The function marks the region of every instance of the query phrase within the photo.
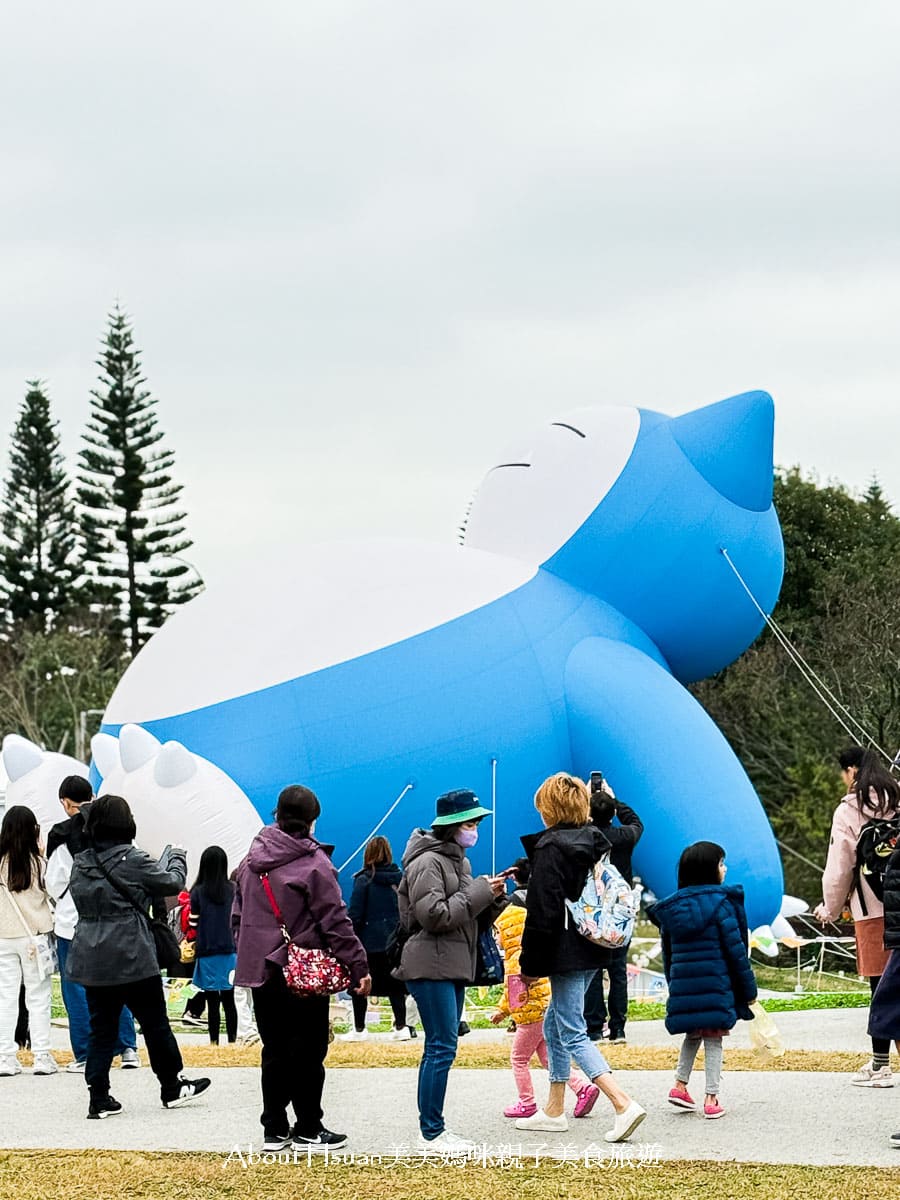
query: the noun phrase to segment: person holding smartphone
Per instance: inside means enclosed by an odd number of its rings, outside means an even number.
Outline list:
[[[400,924],[411,933],[403,948],[400,967],[394,971],[395,978],[405,982],[418,1007],[425,1034],[425,1044],[418,1077],[420,1145],[433,1151],[459,1155],[473,1153],[476,1144],[446,1129],[443,1110],[449,1076],[456,1054],[466,986],[475,978],[479,915],[494,908],[493,918],[505,903],[505,874],[474,877],[466,852],[477,844],[479,822],[491,815],[470,789],[458,789],[438,797],[431,828],[413,830],[402,859],[404,874],[398,893]]]
[[[589,1037],[595,1041],[603,1039],[608,1018],[608,1035],[611,1044],[624,1044],[628,1005],[627,968],[630,943],[609,953],[608,961],[598,971],[586,994],[585,1015]],[[591,798],[590,803],[591,822],[604,836],[610,844],[609,859],[629,885],[633,886],[632,854],[643,833],[642,821],[634,810],[616,798],[601,772],[595,770],[590,777]],[[604,970],[609,980],[608,1001],[604,994]]]

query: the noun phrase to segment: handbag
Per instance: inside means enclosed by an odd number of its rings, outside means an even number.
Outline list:
[[[168,972],[181,964],[181,949],[179,943],[167,922],[152,917],[133,897],[124,887],[120,886],[102,864],[97,853],[93,851],[95,861],[101,872],[117,892],[131,904],[147,923],[152,937],[158,966]]]
[[[504,965],[502,956],[491,928],[489,927],[478,934],[476,945],[476,968],[472,986],[485,987],[502,983],[504,979]]]
[[[38,972],[39,978],[42,982],[58,971],[58,965],[55,938],[52,932],[44,933],[32,933],[28,926],[11,890],[4,884],[3,886],[19,919],[29,943],[27,953],[29,958],[34,962]]]
[[[184,938],[180,944],[180,962],[183,964],[194,964],[196,956],[196,949],[195,942]]]
[[[413,933],[399,922],[388,938],[385,948],[385,961],[390,972],[400,968],[404,947]]]
[[[285,925],[283,916],[276,901],[266,872],[259,877],[287,947],[287,962],[282,969],[288,989],[296,995],[303,997],[334,994],[349,988],[351,980],[349,970],[327,951],[316,948],[301,948],[295,944]],[[316,922],[316,927],[323,941],[321,930]]]

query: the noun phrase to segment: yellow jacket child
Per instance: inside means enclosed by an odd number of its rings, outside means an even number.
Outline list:
[[[519,974],[519,960],[526,913],[523,893],[519,891],[513,893],[509,904],[500,914],[494,924],[505,960],[505,973],[504,990],[498,1006],[501,1016],[511,1016],[517,1025],[527,1025],[542,1021],[550,1000],[550,984],[547,978],[539,979],[529,985],[526,1001],[520,1008],[511,1010],[509,1004],[509,975]]]

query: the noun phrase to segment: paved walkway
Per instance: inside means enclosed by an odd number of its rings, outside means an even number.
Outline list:
[[[900,1166],[900,1153],[888,1144],[889,1135],[900,1128],[900,1088],[875,1090],[852,1087],[845,1074],[728,1072],[726,1052],[722,1097],[728,1115],[714,1123],[674,1109],[665,1102],[672,1078],[669,1072],[618,1071],[617,1078],[649,1111],[635,1138],[632,1152],[637,1157],[649,1147],[662,1158],[784,1163]],[[62,1073],[52,1077],[22,1076],[0,1079],[0,1147],[214,1151],[226,1155],[236,1148],[259,1147],[259,1074],[257,1069],[221,1068],[208,1071],[214,1083],[207,1096],[183,1110],[163,1110],[151,1072],[113,1072],[113,1092],[127,1110],[119,1117],[100,1122],[86,1122],[87,1099],[83,1077]],[[398,1068],[355,1070],[333,1068],[328,1071],[325,1102],[327,1124],[349,1134],[353,1152],[392,1156],[413,1148],[416,1134],[416,1071]],[[492,1149],[520,1147],[523,1153],[581,1157],[590,1146],[609,1152],[601,1134],[609,1125],[609,1110],[601,1100],[590,1120],[573,1121],[566,1135],[519,1134],[501,1111],[515,1096],[507,1070],[456,1070],[452,1072],[446,1112],[450,1127]],[[802,1049],[859,1049],[866,1056],[865,1010],[829,1010],[776,1016],[787,1047]],[[675,1059],[676,1039],[669,1038],[660,1022],[633,1022],[627,1030],[632,1044],[669,1046]],[[510,1040],[502,1031],[473,1031],[471,1040]],[[739,1025],[729,1045],[748,1045],[745,1029]],[[61,1048],[66,1045],[66,1030],[56,1027],[53,1041]],[[203,1034],[179,1035],[184,1043],[205,1042]],[[544,1094],[545,1076],[535,1071],[539,1099]],[[696,1076],[695,1095],[702,1095],[702,1074]]]

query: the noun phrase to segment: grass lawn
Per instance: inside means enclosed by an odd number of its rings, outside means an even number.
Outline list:
[[[460,1166],[438,1163],[359,1165],[281,1163],[242,1166],[239,1161],[226,1162],[225,1155],[91,1151],[0,1152],[0,1200],[46,1200],[47,1196],[76,1200],[119,1200],[123,1197],[176,1197],[180,1200],[230,1200],[234,1197],[294,1200],[299,1194],[327,1200],[405,1200],[413,1194],[419,1200],[495,1200],[501,1197],[592,1200],[607,1190],[621,1200],[762,1200],[841,1200],[851,1195],[872,1200],[895,1200],[900,1188],[900,1168],[813,1167],[699,1162],[686,1162],[615,1166],[609,1160],[533,1165],[483,1165],[475,1162]]]

